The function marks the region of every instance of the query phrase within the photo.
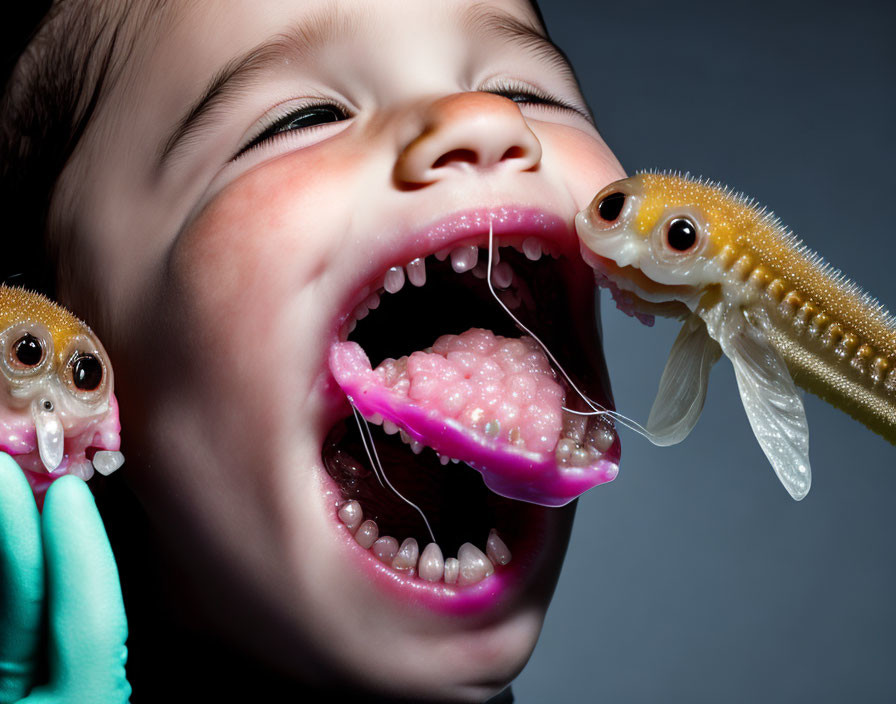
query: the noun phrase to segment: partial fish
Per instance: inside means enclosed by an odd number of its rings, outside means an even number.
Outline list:
[[[843,410],[896,445],[896,320],[883,306],[806,247],[771,214],[751,200],[719,184],[670,173],[642,173],[606,186],[575,219],[584,258],[595,270],[598,283],[610,289],[620,308],[650,325],[653,315],[679,317],[685,321],[670,353],[647,424],[648,435],[659,445],[681,442],[695,426],[704,403],[710,369],[723,353],[732,362],[744,408],[757,439],[787,491],[798,501],[808,493],[811,481],[808,447],[808,427],[797,384]]]
[[[107,354],[91,329],[68,311],[42,295],[22,289],[0,285],[0,449],[14,456],[24,471],[39,504],[52,481],[65,474],[74,474],[86,480],[96,471],[106,475],[120,467],[124,460],[120,450],[118,407],[113,391],[113,377]]]

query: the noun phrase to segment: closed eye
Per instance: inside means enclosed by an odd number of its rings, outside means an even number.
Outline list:
[[[570,111],[585,118],[586,120],[591,121],[591,117],[586,110],[567,101],[536,88],[525,84],[512,83],[483,89],[487,92],[504,97],[520,105],[540,106]]]
[[[345,109],[338,105],[330,103],[320,103],[291,110],[264,129],[237,152],[235,159],[251,150],[284,134],[349,119],[350,115]]]

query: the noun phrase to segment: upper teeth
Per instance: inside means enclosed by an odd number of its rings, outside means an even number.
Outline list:
[[[354,331],[356,322],[366,317],[370,311],[378,307],[382,296],[386,293],[395,294],[402,290],[408,280],[415,288],[424,286],[427,280],[425,257],[417,257],[404,266],[394,266],[389,269],[376,287],[367,288],[363,295],[362,300],[354,309],[344,328],[343,337]],[[478,278],[484,279],[487,275],[487,259],[481,260],[478,246],[470,244],[441,249],[433,255],[441,262],[449,258],[454,272],[461,273],[471,271]],[[513,284],[514,272],[509,263],[500,261],[498,244],[496,244],[492,259],[492,282],[497,289],[507,289]],[[520,242],[508,245],[522,252],[529,259],[535,261],[549,251],[549,245],[536,237],[531,236]]]
[[[479,254],[477,246],[473,245],[459,247],[452,250],[450,255],[452,267],[456,272],[461,273],[472,269],[477,263]]]

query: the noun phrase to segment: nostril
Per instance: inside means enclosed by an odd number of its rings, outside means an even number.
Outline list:
[[[619,216],[624,206],[626,195],[620,192],[613,192],[602,199],[598,204],[597,208],[599,216],[604,220],[608,222],[614,222]]]
[[[455,162],[463,162],[472,164],[476,164],[479,160],[475,151],[468,149],[454,149],[443,154],[433,163],[431,168],[436,169]]]
[[[521,147],[516,145],[507,149],[502,156],[501,160],[519,159],[525,156],[525,150]]]

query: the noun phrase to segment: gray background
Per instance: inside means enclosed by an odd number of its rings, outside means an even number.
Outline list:
[[[570,551],[540,643],[514,688],[518,702],[896,702],[896,448],[813,396],[805,397],[811,432],[812,490],[804,502],[794,502],[779,483],[754,440],[739,401],[730,365],[722,361],[714,370],[704,414],[694,433],[680,446],[661,449],[625,432],[620,478],[582,497]],[[766,203],[813,248],[881,299],[891,310],[896,309],[894,221],[896,136],[896,15],[891,4],[862,2],[819,3],[593,2],[541,0],[550,32],[575,65],[604,136],[629,172],[652,167],[682,169],[723,181]],[[603,302],[607,355],[619,410],[645,421],[677,323],[647,329]]]

